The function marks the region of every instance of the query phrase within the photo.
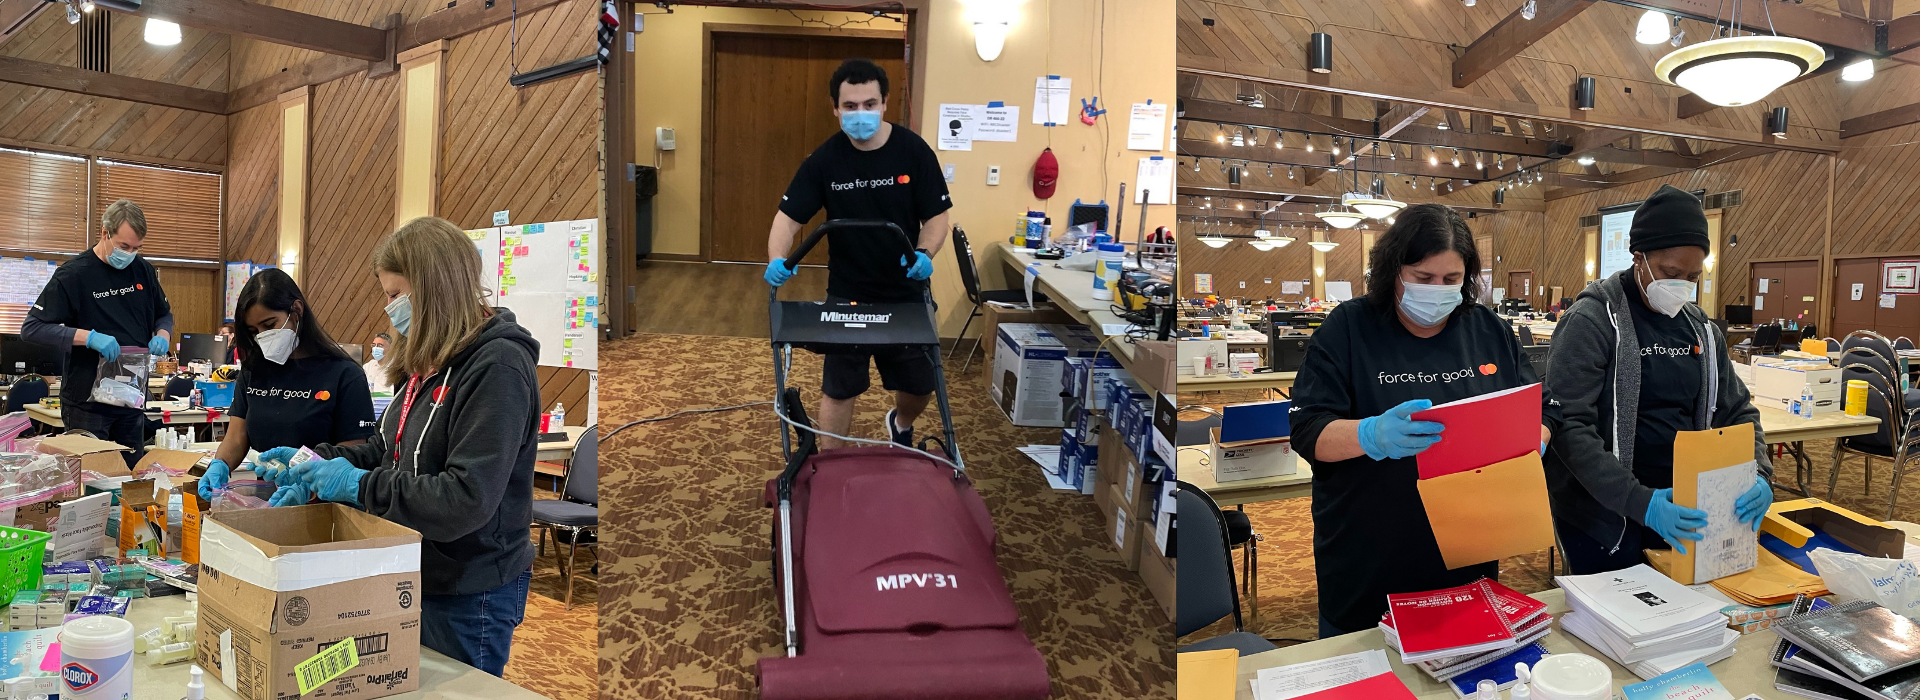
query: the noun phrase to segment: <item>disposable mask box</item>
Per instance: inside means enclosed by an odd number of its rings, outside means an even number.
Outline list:
[[[1061,391],[1069,357],[1095,357],[1099,342],[1085,327],[1050,324],[1003,324],[998,327],[996,341],[998,346],[989,380],[989,395],[1015,425],[1026,427],[1063,427],[1067,424],[1064,399]],[[1096,368],[1103,364],[1116,369],[1118,365],[1108,351],[1100,351]]]
[[[303,696],[295,678],[295,666],[343,640],[354,641],[359,664],[305,695],[333,700],[368,700],[416,690],[420,688],[420,533],[340,504],[319,504],[306,506],[227,511],[210,514],[203,525],[198,624],[195,641],[196,662],[208,671],[209,683],[220,682],[246,700],[289,700]]]

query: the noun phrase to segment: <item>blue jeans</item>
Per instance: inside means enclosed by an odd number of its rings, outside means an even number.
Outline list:
[[[422,595],[421,643],[428,648],[495,676],[501,676],[508,661],[515,628],[523,621],[531,574],[530,569],[502,586],[478,593],[461,595]]]

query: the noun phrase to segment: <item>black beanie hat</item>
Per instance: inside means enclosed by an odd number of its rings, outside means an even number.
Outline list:
[[[1664,185],[1641,204],[1634,213],[1629,234],[1631,252],[1642,252],[1691,245],[1711,252],[1711,242],[1708,236],[1708,225],[1700,199],[1689,193],[1669,185]]]

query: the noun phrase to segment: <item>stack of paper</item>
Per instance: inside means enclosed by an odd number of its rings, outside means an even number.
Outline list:
[[[1404,698],[1411,700],[1412,696],[1392,673],[1390,662],[1384,652],[1377,650],[1361,652],[1285,666],[1261,669],[1249,683],[1256,700],[1292,700],[1296,698],[1374,700],[1386,698]]]
[[[1446,681],[1499,661],[1511,670],[1507,657],[1523,652],[1550,631],[1552,619],[1545,604],[1489,579],[1481,579],[1467,586],[1404,596],[1389,596],[1390,609],[1383,617],[1379,626],[1389,646],[1402,654],[1403,661],[1417,667],[1437,680]],[[1509,635],[1503,642],[1473,645],[1477,652],[1460,648],[1434,650],[1437,646],[1466,640],[1461,631],[1485,620],[1491,634],[1491,623],[1497,620]],[[1395,611],[1407,607],[1407,603],[1431,599],[1444,600],[1443,609],[1467,608],[1463,613],[1429,614],[1426,609],[1416,608],[1396,620]],[[1400,624],[1422,625],[1408,628],[1412,649],[1402,646]],[[1477,600],[1483,598],[1489,602],[1493,616],[1486,618]],[[1474,622],[1466,623],[1453,619],[1455,614],[1464,614]]]
[[[1795,614],[1771,628],[1781,637],[1769,661],[1777,667],[1776,688],[1795,695],[1816,698],[1885,698],[1889,700],[1912,700],[1920,695],[1920,625],[1872,601],[1857,601],[1835,605],[1804,597],[1795,602]]]
[[[1592,575],[1555,577],[1572,611],[1561,617],[1561,627],[1645,680],[1651,679],[1694,663],[1713,664],[1732,655],[1740,633],[1729,628],[1727,617],[1719,611],[1724,604],[1685,587],[1643,564],[1618,571]]]

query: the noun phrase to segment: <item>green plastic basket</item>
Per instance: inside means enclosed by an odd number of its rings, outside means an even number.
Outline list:
[[[9,527],[0,527],[0,591],[4,591],[9,601],[13,594],[21,591],[38,589],[43,572],[42,568],[46,547],[52,536],[48,533]]]

